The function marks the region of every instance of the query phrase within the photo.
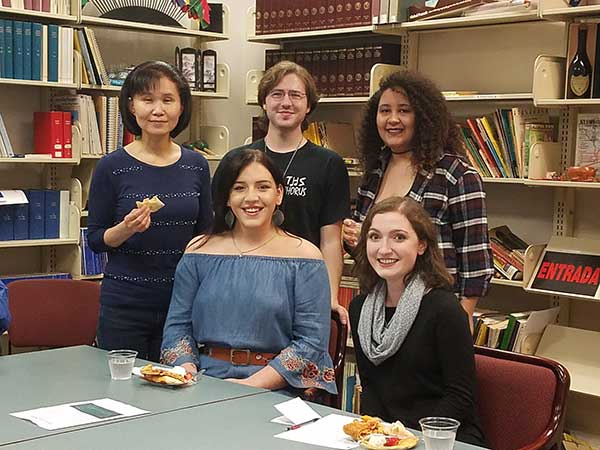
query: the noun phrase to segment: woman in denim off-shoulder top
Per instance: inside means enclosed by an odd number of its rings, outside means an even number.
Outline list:
[[[205,368],[206,374],[242,384],[269,389],[284,389],[317,387],[336,394],[333,366],[328,351],[330,328],[330,294],[327,271],[320,252],[312,243],[283,231],[284,218],[278,207],[283,200],[283,182],[281,173],[262,151],[247,149],[224,161],[213,183],[214,224],[212,233],[192,240],[177,268],[173,295],[164,331],[161,358],[164,363],[183,366],[192,373]]]
[[[129,74],[120,93],[119,107],[124,127],[139,138],[124,146],[119,146],[101,159],[96,166],[91,185],[89,200],[88,241],[92,251],[108,253],[108,262],[104,271],[101,294],[101,305],[97,335],[99,347],[108,350],[127,348],[138,351],[138,357],[158,362],[164,324],[171,297],[175,269],[190,239],[209,228],[212,218],[209,168],[206,159],[198,153],[176,144],[172,139],[188,126],[191,114],[191,96],[188,84],[174,67],[162,61],[151,61],[139,65]],[[159,210],[147,200],[156,197],[165,205]]]

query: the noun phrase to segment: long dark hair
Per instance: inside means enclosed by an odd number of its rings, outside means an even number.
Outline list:
[[[230,151],[222,160],[217,169],[214,175],[212,183],[212,198],[214,214],[213,228],[211,234],[217,234],[230,230],[225,221],[225,215],[229,209],[227,205],[231,190],[234,184],[242,170],[254,162],[261,164],[269,171],[275,182],[275,184],[283,189],[284,184],[282,172],[263,151],[252,149],[243,148]]]
[[[119,95],[119,108],[125,128],[130,132],[136,136],[141,136],[141,129],[138,124],[134,115],[130,112],[129,105],[134,96],[150,91],[159,81],[164,76],[175,84],[181,101],[182,111],[177,124],[174,129],[170,132],[170,137],[175,137],[181,133],[188,125],[190,121],[192,108],[191,103],[191,94],[189,86],[187,82],[179,70],[173,66],[163,61],[147,61],[136,66],[128,75],[125,80]]]
[[[368,101],[364,110],[359,132],[358,144],[358,150],[363,166],[365,178],[374,169],[379,166],[379,156],[384,143],[379,134],[377,127],[377,113],[382,93],[389,89],[405,94],[409,101],[415,113],[415,133],[413,138],[411,155],[414,166],[418,169],[432,169],[443,153],[449,153],[466,156],[460,141],[457,128],[447,108],[446,100],[434,83],[417,72],[409,71],[399,71],[391,74],[381,80],[379,89]]]
[[[429,288],[435,288],[440,287],[452,289],[455,281],[446,268],[441,251],[438,246],[436,229],[425,209],[416,201],[408,197],[390,197],[374,205],[369,211],[362,225],[359,241],[356,248],[354,272],[359,279],[361,290],[365,292],[371,292],[381,279],[368,261],[366,246],[368,233],[375,215],[384,213],[398,211],[405,216],[413,228],[419,240],[426,243],[427,247],[423,255],[418,255],[413,269],[405,278],[405,284],[409,282],[411,278],[418,274],[423,278],[425,285]]]

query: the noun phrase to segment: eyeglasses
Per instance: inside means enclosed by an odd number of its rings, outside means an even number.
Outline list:
[[[274,100],[279,101],[284,100],[286,93],[291,101],[296,102],[303,100],[306,96],[306,94],[302,92],[294,90],[285,91],[278,89],[272,91],[267,95]]]

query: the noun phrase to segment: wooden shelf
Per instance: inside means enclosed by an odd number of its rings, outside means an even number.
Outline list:
[[[445,95],[446,100],[450,102],[485,102],[489,103],[494,102],[520,102],[527,101],[525,102],[533,101],[533,93],[507,93],[505,94],[485,94],[463,95]]]
[[[512,287],[518,288],[522,288],[524,283],[520,280],[511,280],[496,278],[492,278],[491,283],[491,284],[496,285]]]
[[[217,86],[217,92],[211,92],[192,90],[191,93],[192,97],[225,99],[229,97],[230,91],[230,69],[228,64],[223,64],[219,63],[216,68]],[[107,85],[102,85],[80,84],[79,89],[86,91],[113,93],[116,95],[121,91],[121,86]]]
[[[32,80],[26,80],[7,78],[0,78],[0,84],[37,87],[45,87],[64,88],[76,89],[79,86],[75,83],[62,83],[46,81]]]
[[[39,157],[31,156],[33,157],[17,158],[0,158],[0,163],[13,164],[73,164],[75,165],[79,163],[79,160],[74,158],[49,158]]]
[[[81,23],[85,25],[109,28],[116,28],[130,31],[145,32],[156,34],[167,34],[193,37],[201,39],[204,41],[216,41],[229,39],[228,34],[224,33],[207,32],[198,30],[187,29],[180,27],[174,27],[137,22],[110,19],[98,17],[86,16],[82,15],[81,19]],[[226,9],[224,6],[224,13]],[[224,26],[225,28],[225,19]]]
[[[39,239],[35,240],[31,239],[32,240],[20,240],[4,241],[0,241],[0,248],[34,247],[47,246],[68,245],[75,245],[79,243],[79,239]]]
[[[490,14],[474,16],[445,18],[406,22],[389,24],[375,25],[374,33],[396,35],[403,34],[408,31],[432,30],[489,25],[494,25],[511,24],[523,22],[539,21],[538,11],[522,14],[506,13]]]
[[[56,14],[40,11],[24,9],[23,10],[15,8],[7,7],[0,6],[0,14],[4,15],[17,16],[23,16],[26,18],[31,18],[42,19],[49,22],[68,23],[73,23],[78,22],[78,15],[68,15]]]
[[[549,8],[541,8],[541,18],[556,21],[564,21],[571,20],[578,17],[591,16],[596,16],[600,15],[600,5],[592,5],[588,6],[567,7]]]

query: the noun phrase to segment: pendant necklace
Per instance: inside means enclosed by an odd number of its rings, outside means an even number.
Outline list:
[[[232,230],[231,235],[232,241],[234,245],[234,246],[238,252],[238,255],[240,258],[247,254],[259,249],[265,246],[277,237],[277,232],[274,232],[273,236],[270,237],[265,241],[259,245],[250,249],[242,251],[237,244]]]
[[[285,185],[285,178],[288,171],[301,145],[304,140],[304,136],[301,136],[301,138],[296,147],[283,173],[283,177],[284,183]],[[264,139],[264,146],[265,154],[267,149],[266,139]],[[272,150],[268,149],[273,153],[277,153]]]

